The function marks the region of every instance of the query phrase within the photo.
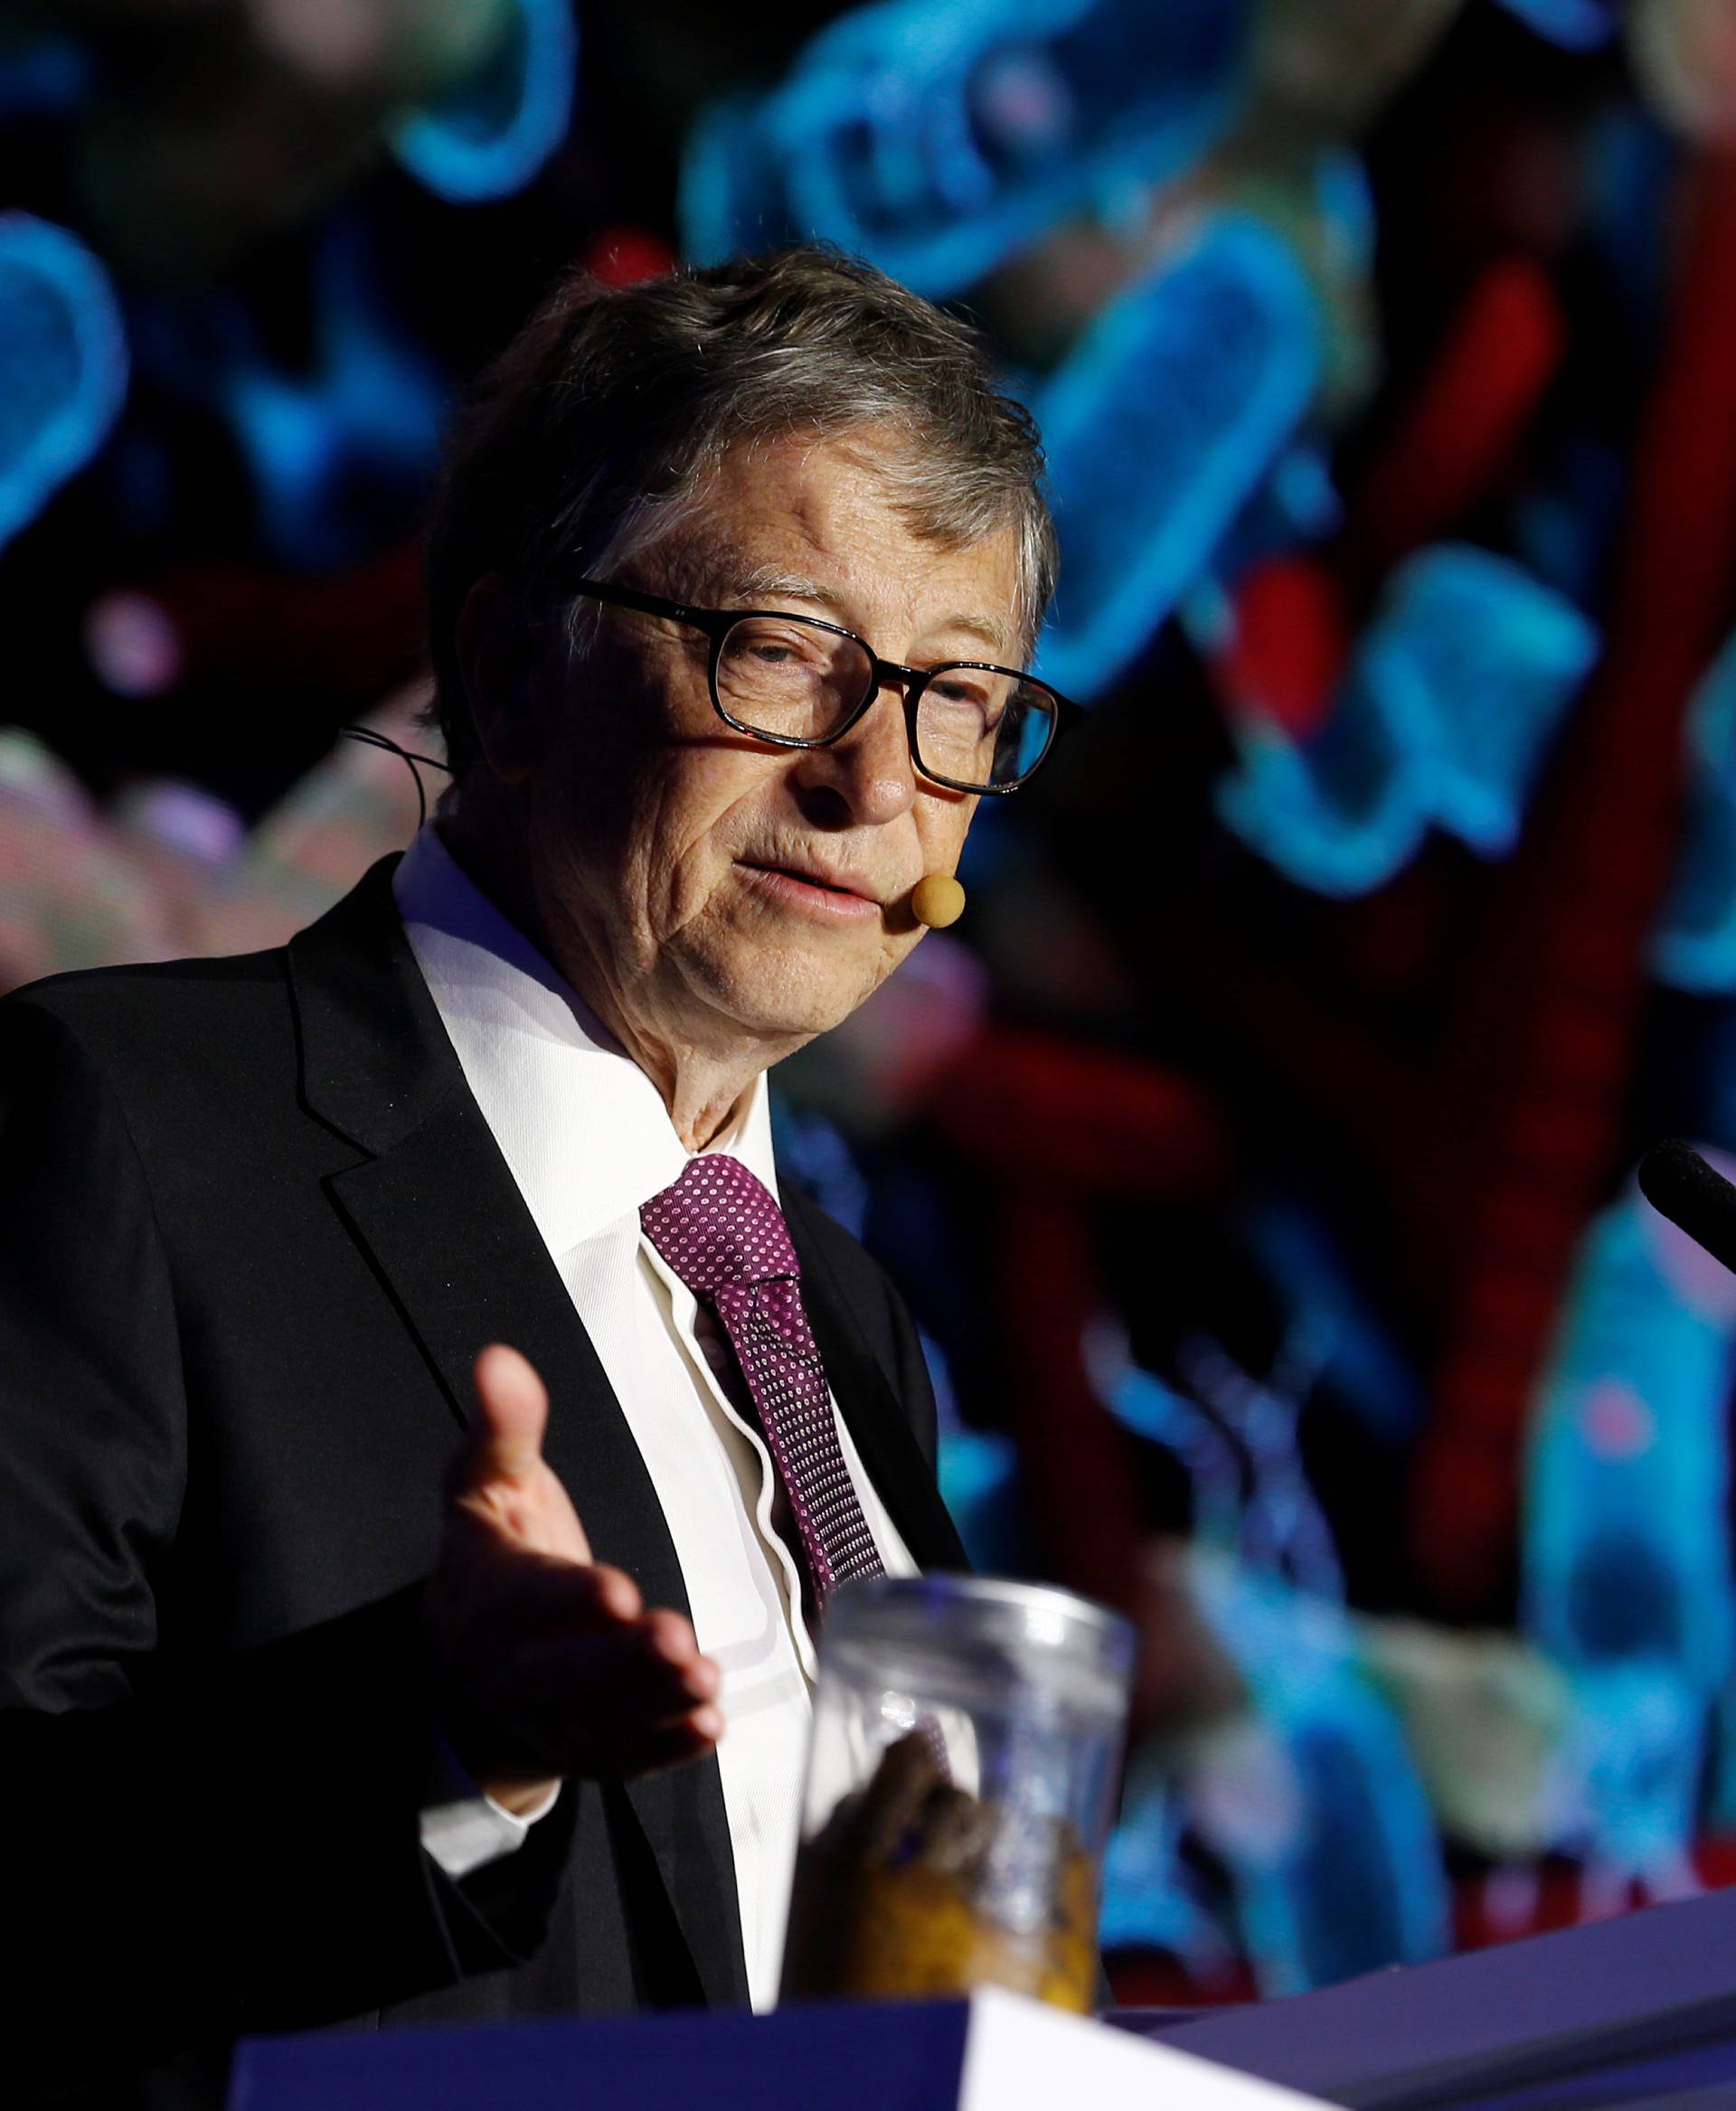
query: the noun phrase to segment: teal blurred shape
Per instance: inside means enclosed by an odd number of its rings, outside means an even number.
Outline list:
[[[1451,1946],[1450,1904],[1440,1842],[1423,1786],[1399,1721],[1361,1667],[1354,1632],[1342,1608],[1294,1590],[1277,1579],[1196,1550],[1193,1571],[1198,1602],[1249,1685],[1252,1720],[1203,1752],[1187,1792],[1192,1821],[1231,1874],[1242,1945],[1253,1962],[1262,1994],[1300,1992],[1383,1966],[1440,1956]]]
[[[1011,1438],[1001,1433],[958,1426],[941,1431],[939,1445],[938,1473],[941,1494],[975,1570],[990,1575],[1028,1574],[1033,1560],[1017,1451]]]
[[[266,548],[280,561],[308,571],[359,562],[409,529],[422,508],[438,457],[440,418],[449,386],[387,300],[368,230],[354,218],[336,213],[319,231],[312,264],[309,341],[299,362],[290,366],[273,352],[256,310],[231,287],[202,289],[197,300],[134,296],[129,314],[140,374],[151,383],[223,419],[248,471]]]
[[[1501,0],[1506,9],[1539,34],[1565,48],[1584,52],[1596,50],[1611,41],[1620,26],[1621,7],[1611,0]]]
[[[1206,1982],[1228,1969],[1234,1954],[1218,1921],[1200,1895],[1202,1888],[1181,1852],[1188,1814],[1172,1758],[1149,1740],[1130,1757],[1120,1814],[1105,1853],[1098,1936],[1103,1949],[1131,1948],[1160,1950],[1174,1956],[1194,1980]]]
[[[526,185],[565,141],[571,119],[579,50],[579,33],[569,0],[514,0],[511,22],[502,45],[475,74],[437,104],[412,113],[397,123],[390,135],[392,150],[402,165],[426,187],[451,203],[467,204],[507,196]]]
[[[1575,1264],[1555,1349],[1540,1383],[1527,1444],[1522,1542],[1521,1628],[1567,1673],[1573,1687],[1573,1730],[1563,1788],[1563,1843],[1579,1847],[1594,1870],[1672,1880],[1688,1866],[1713,1701],[1730,1676],[1736,1620],[1727,1510],[1730,1491],[1729,1399],[1736,1328],[1736,1282],[1632,1191],[1592,1222]]]
[[[0,547],[33,518],[56,490],[85,466],[108,437],[126,399],[129,360],[121,315],[107,273],[96,256],[66,229],[22,212],[0,212]]]
[[[1127,1797],[1106,1859],[1102,1941],[1168,1949],[1206,1976],[1227,1955],[1222,1930],[1203,1906],[1180,1844],[1186,1834],[1206,1846],[1228,1879],[1231,1923],[1265,1994],[1298,1992],[1384,1965],[1440,1955],[1450,1944],[1450,1918],[1441,1847],[1424,1787],[1398,1718],[1362,1668],[1360,1642],[1343,1604],[1335,1558],[1297,1562],[1307,1538],[1274,1513],[1312,1501],[1294,1444],[1294,1411],[1262,1439],[1252,1413],[1261,1389],[1250,1386],[1231,1427],[1227,1387],[1209,1409],[1129,1362],[1122,1338],[1101,1327],[1086,1344],[1094,1387],[1121,1425],[1170,1451],[1189,1475],[1194,1531],[1185,1574],[1197,1607],[1239,1673],[1248,1696],[1245,1712],[1169,1743],[1155,1739],[1132,1758]],[[1300,1588],[1279,1569],[1296,1562],[1315,1588]]]
[[[1286,454],[1310,404],[1319,374],[1324,325],[1312,287],[1289,242],[1251,214],[1214,214],[1189,243],[1112,301],[1093,321],[1058,372],[1031,401],[1047,449],[1049,491],[1063,552],[1058,596],[1039,648],[1038,669],[1063,691],[1090,698],[1121,674],[1211,565],[1223,538]]]
[[[1354,897],[1383,884],[1414,855],[1430,826],[1438,826],[1488,858],[1512,849],[1543,755],[1597,656],[1599,634],[1576,606],[1509,560],[1470,545],[1443,544],[1420,552],[1395,572],[1384,607],[1361,640],[1337,702],[1319,730],[1300,741],[1263,720],[1237,723],[1238,766],[1218,787],[1218,811],[1228,826],[1292,880],[1326,894]]]
[[[1652,944],[1656,973],[1666,983],[1694,994],[1727,994],[1736,991],[1736,634],[1732,634],[1702,680],[1690,706],[1688,723],[1688,792],[1677,867]]]
[[[691,138],[681,179],[680,214],[684,251],[702,263],[802,236],[830,240],[934,299],[957,294],[1071,212],[1087,211],[1108,186],[1164,180],[1196,160],[1222,133],[1234,110],[1251,8],[1242,0],[882,0],[826,24],[804,50],[783,83],[763,97],[727,99],[703,115]]]

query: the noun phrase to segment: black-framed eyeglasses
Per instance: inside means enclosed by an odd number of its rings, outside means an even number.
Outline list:
[[[580,579],[572,589],[583,596],[691,626],[710,639],[709,680],[712,701],[721,719],[739,731],[782,748],[823,748],[843,738],[867,712],[885,683],[901,685],[911,758],[924,777],[950,789],[975,794],[1007,795],[1030,779],[1063,729],[1082,713],[1079,705],[1024,672],[963,660],[919,670],[883,660],[857,634],[816,617],[770,610],[701,608],[619,585]]]

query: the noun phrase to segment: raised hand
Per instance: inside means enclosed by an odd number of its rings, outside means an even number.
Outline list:
[[[623,1779],[697,1758],[722,1735],[719,1667],[701,1654],[690,1622],[669,1609],[646,1611],[638,1588],[624,1571],[596,1561],[566,1489],[541,1456],[548,1395],[535,1370],[517,1351],[498,1343],[484,1350],[476,1365],[476,1416],[447,1475],[445,1541],[426,1598],[426,1626],[438,1720],[472,1779],[508,1809],[531,1810],[566,1776]]]

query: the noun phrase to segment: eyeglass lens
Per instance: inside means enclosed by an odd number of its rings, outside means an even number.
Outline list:
[[[769,615],[743,618],[727,633],[716,661],[717,698],[731,719],[749,730],[788,740],[820,742],[841,728],[860,707],[873,680],[873,660],[860,642],[790,616]],[[1043,685],[1013,674],[951,664],[938,670],[923,689],[916,714],[917,761],[925,771],[967,787],[986,789],[1015,782],[1037,766],[1049,744],[1057,713],[1052,695]]]

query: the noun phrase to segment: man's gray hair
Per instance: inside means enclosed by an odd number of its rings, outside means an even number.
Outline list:
[[[976,333],[866,264],[816,245],[607,289],[581,273],[568,276],[484,377],[460,425],[430,525],[425,577],[436,693],[430,708],[458,777],[480,757],[453,638],[471,584],[495,572],[530,606],[576,611],[570,583],[577,576],[608,577],[659,539],[702,499],[707,476],[731,448],[802,433],[826,438],[872,426],[896,437],[881,453],[892,493],[913,532],[944,549],[965,548],[1011,526],[1019,533],[1019,620],[1030,650],[1054,586],[1056,534],[1041,492],[1043,454],[1030,414],[998,390]]]

